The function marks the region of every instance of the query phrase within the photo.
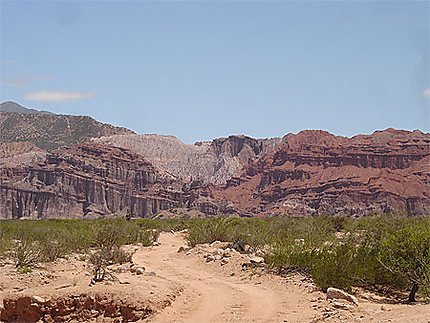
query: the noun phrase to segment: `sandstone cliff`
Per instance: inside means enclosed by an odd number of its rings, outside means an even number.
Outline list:
[[[267,216],[280,215],[318,215],[329,214],[360,215],[392,211],[399,211],[411,214],[429,214],[430,208],[430,134],[425,134],[418,131],[411,132],[400,130],[388,129],[384,131],[377,131],[371,135],[361,135],[351,138],[339,137],[323,131],[303,131],[295,135],[291,134],[286,135],[274,153],[266,155],[262,158],[250,164],[237,176],[228,181],[227,185],[214,189],[214,195],[218,201],[228,200],[232,202],[235,208],[246,214]]]

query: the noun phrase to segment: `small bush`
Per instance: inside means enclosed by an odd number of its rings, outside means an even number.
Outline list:
[[[40,244],[36,241],[31,241],[23,240],[25,241],[18,242],[14,248],[12,252],[12,257],[15,261],[16,265],[16,268],[30,267],[41,261],[42,257],[42,248]]]
[[[105,277],[106,273],[106,269],[108,265],[111,254],[110,250],[104,249],[102,249],[97,251],[90,254],[88,258],[88,263],[92,266],[93,270],[93,276],[92,281],[96,282],[103,281]]]
[[[190,221],[188,228],[188,240],[190,245],[193,246],[204,243],[211,243],[217,241],[231,241],[233,236],[231,233],[232,225],[232,219],[228,218],[210,218],[212,219],[198,220]]]
[[[125,238],[125,232],[123,224],[121,220],[110,220],[104,221],[96,220],[93,227],[92,240],[95,247],[102,249],[111,250],[114,246],[118,246],[122,243]]]

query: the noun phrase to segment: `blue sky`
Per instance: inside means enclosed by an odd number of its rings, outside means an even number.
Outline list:
[[[430,132],[429,1],[328,1],[300,2],[296,1],[228,2],[154,2],[132,1],[93,2],[87,1],[1,1],[0,33],[1,101],[12,100],[30,108],[46,109],[57,113],[90,115],[101,121],[130,128],[139,133],[171,134],[188,143],[235,134],[244,134],[256,137],[272,137],[307,129],[321,129],[348,136],[391,127]]]

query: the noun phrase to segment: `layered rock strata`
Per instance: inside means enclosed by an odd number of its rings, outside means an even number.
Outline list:
[[[207,183],[218,184],[225,184],[227,180],[239,173],[244,166],[265,154],[273,152],[281,140],[280,138],[262,139],[256,139],[245,136],[231,136],[227,138],[219,138],[209,142],[198,142],[193,145],[185,144],[175,137],[171,136],[151,135],[116,135],[94,139],[97,142],[130,149],[143,156],[155,166],[159,172],[170,177],[188,182],[194,180],[200,180]]]
[[[216,188],[213,193],[217,200],[228,200],[244,214],[265,216],[288,215],[322,215],[326,214],[361,215],[394,211],[410,214],[430,214],[430,135],[417,131],[412,132],[400,130],[388,129],[384,131],[377,131],[371,135],[361,135],[350,138],[336,136],[324,131],[303,131],[295,135],[290,133],[284,137],[275,152],[249,164],[239,175],[229,180],[225,186]]]
[[[124,214],[129,212],[136,217],[150,217],[162,210],[180,207],[187,207],[200,209],[204,212],[209,214],[214,213],[205,202],[205,198],[211,198],[210,193],[205,187],[193,187],[193,183],[185,185],[181,182],[167,179],[158,173],[152,165],[139,155],[125,149],[92,143],[86,143],[52,153],[47,155],[45,161],[35,165],[16,167],[4,167],[0,169],[0,218],[88,218]]]

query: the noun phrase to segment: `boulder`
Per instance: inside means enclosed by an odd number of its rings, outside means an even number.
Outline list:
[[[327,291],[326,298],[329,299],[343,299],[354,304],[354,305],[358,305],[358,302],[355,296],[351,295],[344,291],[336,288],[328,288]]]

